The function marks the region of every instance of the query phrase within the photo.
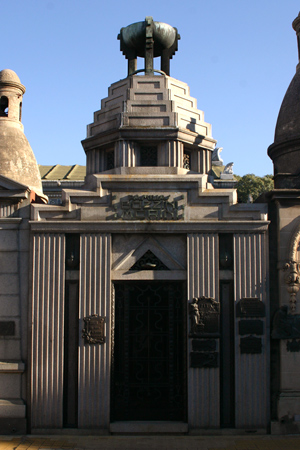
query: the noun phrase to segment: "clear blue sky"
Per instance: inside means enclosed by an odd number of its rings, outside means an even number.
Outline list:
[[[192,97],[197,97],[199,109],[204,111],[206,121],[212,124],[212,134],[223,151],[221,155],[225,163],[234,161],[234,174],[254,173],[261,176],[272,172],[272,164],[267,155],[267,147],[273,142],[276,119],[285,92],[295,72],[295,68],[298,61],[296,35],[290,24],[299,13],[300,2],[295,0],[276,1],[258,0],[200,0],[180,1],[155,0],[149,1],[119,0],[1,0],[1,69],[12,69],[17,73],[26,88],[23,104],[23,116],[24,130],[39,164],[85,164],[85,155],[80,142],[86,137],[86,125],[93,121],[93,112],[100,109],[100,100],[107,95],[108,85],[127,76],[127,63],[120,51],[117,38],[120,28],[144,19],[147,15],[176,27],[180,34],[179,49],[171,62],[171,76],[189,84]]]

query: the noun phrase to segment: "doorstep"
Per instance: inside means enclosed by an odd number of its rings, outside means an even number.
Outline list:
[[[188,433],[188,424],[183,422],[153,421],[123,421],[121,422],[114,422],[110,424],[110,433],[151,433],[155,434],[162,433]]]

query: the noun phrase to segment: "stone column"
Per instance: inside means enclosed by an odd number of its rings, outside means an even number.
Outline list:
[[[137,154],[137,144],[134,142],[122,140],[115,142],[115,166],[118,167],[135,167],[137,164],[137,160],[136,162],[137,157],[136,152]]]
[[[191,301],[193,297],[207,296],[219,301],[218,252],[218,234],[191,234],[187,236],[188,259],[188,301]],[[219,427],[219,418],[220,414],[219,403],[220,392],[219,391],[219,368],[188,368],[188,406],[189,428],[215,428]],[[189,342],[189,354],[191,350],[191,342]]]
[[[106,170],[105,163],[104,150],[99,149],[101,148],[97,148],[91,150],[87,152],[87,157],[86,174],[88,175],[98,173],[100,173]]]
[[[261,338],[262,348],[261,353],[241,353],[241,338],[246,337],[239,335],[239,324],[240,318],[236,318],[235,337],[235,397],[236,409],[235,414],[236,428],[267,428],[269,421],[269,310],[268,288],[267,277],[268,269],[267,248],[268,244],[266,234],[234,234],[234,258],[235,262],[234,275],[234,296],[236,305],[243,298],[255,297],[264,302],[266,313],[265,317],[253,318],[242,318],[247,321],[258,320],[263,322],[263,335],[254,335],[257,339]]]
[[[184,146],[182,142],[176,141],[166,141],[159,144],[158,159],[158,166],[174,167],[183,168],[183,156]]]
[[[111,258],[111,238],[109,234],[82,234],[81,239],[79,313],[79,353],[78,384],[78,428],[101,428],[108,429],[110,417],[110,366],[111,356],[110,352],[111,338],[111,306],[110,302],[111,294],[111,280],[110,276]],[[82,337],[82,330],[85,326],[83,318],[95,314],[105,317],[105,344],[88,344]]]
[[[63,428],[63,389],[64,329],[64,279],[65,257],[65,238],[63,234],[36,234],[33,238],[33,275],[32,298],[32,309],[31,313],[32,323],[31,362],[31,429],[52,428]]]

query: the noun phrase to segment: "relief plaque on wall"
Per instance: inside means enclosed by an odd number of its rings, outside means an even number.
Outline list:
[[[211,336],[211,335],[218,336],[219,334],[219,324],[220,308],[220,304],[212,298],[208,297],[200,297],[198,298],[193,298],[192,302],[189,305],[190,322],[191,324],[190,333],[190,337],[201,337],[206,335]]]
[[[105,343],[104,328],[105,317],[99,316],[96,314],[86,317],[83,318],[85,324],[85,328],[82,331],[82,336],[85,340],[86,343],[91,344],[100,344]]]

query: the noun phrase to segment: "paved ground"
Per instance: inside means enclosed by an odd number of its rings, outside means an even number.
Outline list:
[[[200,436],[117,436],[30,436],[11,437],[13,436],[2,436],[0,439],[0,450],[12,450],[16,449],[20,450],[57,449],[73,449],[126,450],[190,450],[300,450],[300,436],[256,436],[250,437],[234,436],[230,437]]]

